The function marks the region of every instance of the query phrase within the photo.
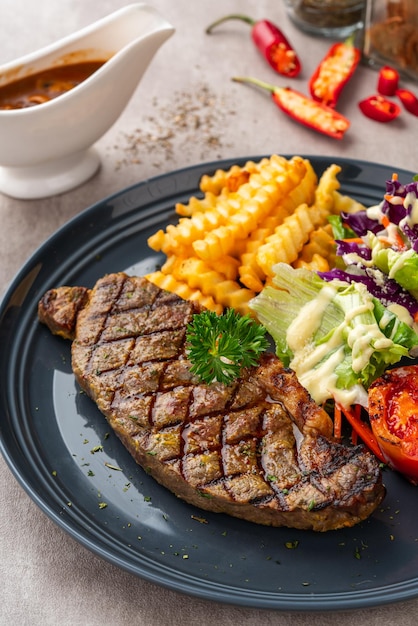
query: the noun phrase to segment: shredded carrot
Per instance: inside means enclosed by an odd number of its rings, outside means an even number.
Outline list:
[[[341,439],[342,433],[342,421],[341,406],[336,403],[335,402],[334,409],[334,437],[337,439]]]
[[[397,181],[398,179],[398,173],[393,173],[392,176],[392,181]]]
[[[370,427],[362,420],[356,412],[340,405],[340,409],[352,427],[365,444],[375,455],[380,461],[385,462],[384,458]]]
[[[389,227],[391,223],[388,217],[386,217],[388,216],[383,214],[381,219],[382,223],[382,225],[386,228],[388,228]]]
[[[397,233],[398,232],[394,233],[396,241],[396,243],[399,249],[405,249],[405,244],[401,236]],[[382,224],[386,229],[392,224],[387,216],[388,215],[382,215],[381,222],[382,220]],[[393,245],[384,237],[379,237],[379,241]]]
[[[418,323],[418,312],[416,312],[413,317],[414,322]]]
[[[364,240],[362,238],[358,237],[359,238],[350,238],[339,240],[343,242],[353,243],[364,244]]]

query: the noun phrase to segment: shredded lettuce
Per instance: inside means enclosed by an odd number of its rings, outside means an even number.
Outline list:
[[[418,254],[411,248],[404,251],[399,251],[380,245],[372,245],[372,260],[376,266],[390,278],[394,279],[400,286],[409,291],[414,291],[418,289]]]
[[[356,403],[367,404],[367,387],[390,366],[409,355],[411,349],[418,345],[418,334],[373,296],[362,282],[345,282],[334,279],[329,283],[313,272],[303,269],[294,269],[287,264],[279,263],[275,268],[274,286],[265,287],[250,303],[259,320],[267,329],[274,340],[278,357],[295,371],[301,383],[305,386],[316,401],[322,403],[329,399],[336,399],[344,405]]]

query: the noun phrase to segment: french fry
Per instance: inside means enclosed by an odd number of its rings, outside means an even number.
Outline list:
[[[239,188],[234,198],[239,203],[231,213],[228,223],[222,225],[208,233],[200,240],[194,241],[193,248],[196,254],[204,260],[214,262],[223,255],[229,254],[236,240],[246,238],[275,208],[281,201],[288,197],[290,193],[300,185],[306,174],[309,165],[305,160],[299,157],[295,157],[289,161],[279,159],[273,160],[269,167],[264,167],[263,176],[269,175],[270,188],[263,186],[263,178],[257,175]],[[244,195],[250,191],[250,196],[247,200]],[[255,189],[255,193],[251,194],[251,188]]]
[[[221,314],[223,310],[223,306],[221,304],[217,304],[211,296],[206,296],[198,290],[190,288],[186,283],[178,281],[170,274],[165,274],[161,271],[156,271],[145,276],[151,282],[161,288],[177,295],[184,299],[198,302],[202,306],[219,314]]]
[[[248,240],[245,252],[241,256],[241,265],[239,271],[241,281],[245,286],[258,292],[262,289],[266,276],[264,269],[260,265],[257,258],[257,252],[261,245],[269,240],[269,237],[275,232],[276,228],[284,222],[285,218],[291,214],[300,203],[312,203],[314,199],[317,182],[317,177],[309,161],[305,161],[306,171],[301,183],[294,188],[275,209],[273,214],[266,218],[263,222],[261,227],[252,232]]]
[[[207,192],[203,198],[199,198],[192,196],[187,204],[180,203],[176,203],[175,210],[177,214],[183,217],[191,217],[195,213],[213,209],[216,203],[216,196],[211,192]]]
[[[244,166],[233,165],[228,171],[218,169],[212,176],[206,175],[202,176],[199,187],[201,191],[205,193],[210,192],[215,195],[219,195],[223,188],[235,192],[239,185],[237,183],[241,183],[246,182],[247,174],[251,175],[255,172],[259,171],[263,166],[269,162],[269,158],[264,158],[258,163],[251,161],[247,161]]]
[[[314,269],[320,271],[328,271],[335,261],[335,243],[333,238],[331,225],[329,224],[313,231],[308,241],[303,247],[297,259],[293,264],[294,268],[303,267],[310,269]]]
[[[255,295],[254,292],[244,288],[236,281],[228,279],[222,274],[197,257],[190,257],[186,259],[181,258],[176,260],[171,269],[173,275],[176,280],[186,282],[190,288],[199,290],[204,296],[210,296],[218,303],[225,307],[233,307],[240,311],[248,312],[248,301]]]
[[[317,271],[326,271],[335,264],[335,244],[328,219],[330,215],[361,210],[363,206],[350,197],[341,194],[338,178],[341,168],[335,164],[330,165],[318,178],[309,160],[298,156],[288,159],[279,155],[273,155],[258,162],[249,161],[242,166],[234,165],[228,171],[219,169],[212,175],[203,175],[199,184],[202,197],[193,196],[185,203],[177,203],[175,208],[179,218],[177,224],[169,224],[164,231],[160,229],[149,238],[148,243],[151,248],[166,255],[166,260],[161,269],[148,275],[149,280],[161,287],[219,313],[227,307],[233,307],[241,313],[252,313],[247,303],[266,286],[272,284],[273,267],[280,261]]]
[[[299,205],[275,230],[274,234],[267,238],[265,243],[260,246],[256,254],[257,262],[268,277],[274,275],[274,267],[277,263],[282,262],[291,264],[296,261],[300,252],[315,228],[326,224],[328,215],[333,211],[335,198],[334,193],[340,186],[337,176],[341,169],[338,165],[331,164],[320,177],[315,193],[314,205],[309,206],[305,203]]]
[[[351,213],[358,212],[367,208],[362,204],[349,196],[340,194],[338,191],[334,191],[334,202],[333,213],[338,214],[342,212]]]

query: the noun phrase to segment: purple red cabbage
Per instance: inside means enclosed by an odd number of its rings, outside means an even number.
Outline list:
[[[366,211],[364,210],[355,213],[351,213],[341,212],[341,218],[344,224],[348,226],[355,232],[357,236],[361,237],[366,235],[369,230],[375,234],[382,230],[382,226],[379,222],[368,217]]]
[[[346,263],[347,269],[335,268],[327,272],[317,272],[318,276],[328,282],[336,279],[348,283],[356,282],[363,283],[371,295],[378,299],[386,306],[394,303],[405,307],[413,318],[418,317],[418,300],[395,281],[376,269],[362,264],[360,258],[368,262],[372,257],[371,250],[366,243],[353,242],[349,240],[336,240],[337,247],[336,252],[340,258],[351,253],[357,254],[359,258],[357,263],[353,264]],[[412,203],[405,207],[403,203],[399,204],[390,201],[390,196],[405,198],[411,192],[414,198],[418,198],[418,180],[404,185],[395,178],[386,182],[386,194],[379,207],[382,213],[387,216],[391,223],[397,225],[400,231],[414,251],[418,253],[418,224],[411,225],[404,219],[410,215],[412,210]],[[385,230],[380,220],[374,220],[367,215],[367,210],[354,213],[341,212],[341,219],[343,224],[351,229],[357,237],[362,238],[369,232],[378,235]]]
[[[371,295],[375,297],[381,301],[383,305],[388,306],[393,303],[401,305],[406,308],[413,318],[418,312],[418,301],[407,291],[400,286],[395,280],[388,278],[385,279],[383,284],[375,278],[373,270],[369,270],[368,268],[364,268],[364,273],[353,273],[336,268],[326,272],[317,272],[318,276],[324,280],[329,282],[335,279],[348,283],[357,282],[364,284]]]
[[[346,254],[350,254],[354,253],[358,255],[363,259],[370,260],[372,255],[371,249],[364,245],[355,242],[351,242],[347,240],[336,240],[336,246],[337,244],[336,253],[338,256],[342,256]]]

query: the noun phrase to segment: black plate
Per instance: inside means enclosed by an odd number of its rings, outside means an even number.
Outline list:
[[[105,419],[76,385],[70,367],[70,344],[54,336],[37,321],[37,301],[47,289],[64,284],[91,286],[104,273],[123,270],[139,274],[152,270],[161,259],[147,247],[147,237],[174,218],[173,205],[198,193],[198,182],[202,174],[229,167],[238,160],[204,164],[148,180],[121,192],[84,211],[44,243],[16,276],[3,300],[0,311],[1,450],[11,470],[30,496],[52,520],[92,551],[116,565],[150,581],[187,594],[236,605],[298,611],[350,609],[404,600],[418,596],[418,496],[416,488],[390,471],[384,472],[388,493],[383,505],[368,521],[350,529],[325,533],[267,528],[221,515],[205,513],[184,503],[147,476],[108,429]],[[410,182],[412,173],[376,164],[339,159],[341,190],[369,206],[381,201],[386,180],[397,170],[401,181]],[[333,160],[328,158],[309,157],[319,175]]]

